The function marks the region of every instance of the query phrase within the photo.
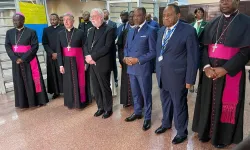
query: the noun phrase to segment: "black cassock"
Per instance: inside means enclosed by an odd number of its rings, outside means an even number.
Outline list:
[[[119,61],[122,67],[121,76],[121,81],[120,98],[120,104],[127,105],[129,105],[133,104],[132,94],[130,80],[129,78],[129,74],[127,72],[127,63],[126,65],[123,61],[124,57],[124,46],[126,42],[127,36],[127,34],[130,28],[126,28],[128,29],[124,30],[118,38],[117,44],[118,46],[118,51]]]
[[[52,94],[53,93],[58,94],[63,93],[63,83],[62,76],[60,73],[60,72],[57,60],[53,60],[52,58],[52,54],[55,53],[57,53],[56,50],[57,35],[61,30],[66,29],[60,25],[55,27],[54,26],[50,26],[50,27],[44,29],[43,33],[42,42],[45,50],[47,54],[47,89],[48,93]]]
[[[203,53],[202,62],[203,67],[209,63],[212,67],[222,67],[229,71],[227,75],[215,80],[209,78],[204,74],[199,82],[199,88],[197,96],[194,114],[192,130],[198,133],[198,137],[204,140],[210,138],[213,145],[224,144],[228,145],[232,143],[238,143],[242,141],[243,137],[243,120],[245,96],[245,66],[249,59],[250,45],[250,40],[249,36],[250,30],[250,22],[249,17],[242,14],[237,15],[238,11],[228,17],[222,16],[221,21],[219,17],[208,23],[205,29],[203,40],[204,45],[205,45]],[[219,48],[215,49],[215,51],[208,50],[209,45],[214,44],[218,39],[218,44],[227,47],[228,50],[233,49],[238,49],[238,52],[234,54],[229,59],[212,57],[215,53],[219,52]],[[237,79],[237,84],[230,85],[232,79]],[[217,40],[216,37],[217,25],[219,24]],[[236,96],[236,99],[231,100],[230,95]],[[235,16],[235,18],[231,24],[226,30],[226,28]],[[228,54],[228,51],[222,51],[222,55]],[[230,88],[234,89],[231,94],[225,91],[230,91]],[[219,41],[220,34],[222,35]]]
[[[44,82],[39,63],[39,61],[36,54],[39,48],[37,36],[35,31],[26,27],[19,31],[15,28],[7,31],[6,36],[5,47],[8,55],[12,61],[12,66],[13,78],[15,98],[15,106],[21,108],[25,108],[37,106],[46,104],[48,101],[47,93],[46,92]],[[21,58],[24,62],[20,64],[16,64],[16,59]],[[15,46],[17,41],[17,47]]]
[[[65,74],[63,74],[63,81],[64,101],[64,105],[68,107],[69,108],[83,108],[87,105],[89,101],[86,97],[85,79],[84,54],[83,52],[84,40],[83,32],[81,30],[74,28],[73,28],[69,31],[65,29],[59,32],[58,36],[57,45],[58,62],[59,66],[64,66],[65,72]],[[71,49],[66,49],[70,45]],[[69,45],[68,41],[71,41]],[[72,36],[72,41],[71,39]]]

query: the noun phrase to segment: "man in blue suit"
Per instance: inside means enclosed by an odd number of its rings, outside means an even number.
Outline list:
[[[132,92],[134,103],[134,113],[124,121],[130,122],[142,118],[143,99],[144,101],[145,116],[144,118],[143,129],[144,131],[148,130],[151,126],[151,122],[152,100],[152,93],[151,95],[152,87],[152,70],[151,59],[155,58],[156,52],[155,53],[156,39],[157,35],[155,29],[147,24],[145,19],[146,15],[146,10],[143,6],[135,9],[133,19],[136,27],[130,30],[129,30],[127,39],[124,50],[124,61],[128,66],[127,73],[129,73]]]
[[[155,132],[156,134],[160,134],[171,128],[172,124],[172,120],[174,116],[175,126],[177,133],[172,142],[173,144],[177,144],[181,143],[187,139],[188,111],[187,100],[187,96],[188,90],[195,82],[198,67],[199,59],[199,44],[196,32],[194,28],[190,25],[179,21],[180,15],[180,8],[174,4],[170,4],[164,9],[163,16],[163,22],[164,26],[159,30],[156,47],[156,61],[156,73],[161,96],[163,115],[162,124]]]
[[[158,24],[159,23],[153,20],[152,19],[151,14],[148,13],[146,17],[146,20],[149,25],[156,28],[158,30],[160,27],[160,25]]]

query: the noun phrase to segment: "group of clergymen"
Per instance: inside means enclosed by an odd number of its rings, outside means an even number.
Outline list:
[[[133,105],[134,113],[124,121],[131,122],[144,117],[143,130],[148,130],[151,126],[152,96],[152,72],[156,72],[159,87],[163,113],[162,125],[154,132],[159,135],[171,128],[173,118],[177,134],[171,142],[175,144],[181,143],[187,139],[188,113],[187,97],[188,91],[195,84],[197,69],[199,69],[199,80],[192,130],[198,133],[198,137],[201,142],[211,142],[216,148],[223,148],[233,143],[240,143],[243,138],[243,122],[245,91],[245,64],[249,61],[250,43],[250,18],[238,11],[239,0],[220,0],[220,10],[223,14],[207,23],[203,20],[204,10],[198,7],[195,11],[195,22],[190,25],[180,20],[180,8],[172,3],[163,10],[163,22],[164,26],[160,28],[157,22],[151,20],[151,16],[146,14],[145,8],[139,7],[129,13],[122,11],[121,16],[122,24],[116,29],[116,24],[109,19],[109,11],[96,8],[92,9],[91,13],[85,12],[83,16],[84,22],[79,25],[79,29],[73,27],[74,19],[73,14],[67,13],[63,16],[63,25],[59,25],[59,18],[57,14],[50,14],[50,20],[51,26],[44,29],[42,42],[47,54],[48,93],[54,93],[53,98],[57,98],[60,93],[64,93],[64,105],[70,108],[83,108],[92,101],[92,91],[99,109],[93,116],[107,118],[112,115],[112,92],[110,86],[110,76],[113,69],[116,84],[117,86],[116,45],[118,46],[119,61],[122,67],[121,80],[121,103],[125,107]],[[37,32],[24,26],[25,16],[20,13],[16,13],[13,18],[14,28],[7,31],[6,36],[6,50],[13,63],[13,77],[15,93],[15,107],[24,108],[45,105],[48,99],[39,63],[36,54],[38,47]]]

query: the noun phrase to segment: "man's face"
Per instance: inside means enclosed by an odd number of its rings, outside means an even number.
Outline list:
[[[220,0],[220,11],[223,13],[228,15],[233,13],[238,7],[239,3],[239,0]]]
[[[134,13],[130,13],[129,16],[128,20],[130,25],[133,26],[134,24],[133,17]]]
[[[63,25],[64,23],[62,15],[59,20],[60,24]]]
[[[72,17],[68,16],[64,16],[63,19],[64,24],[65,28],[70,29],[72,28],[74,23],[74,19]]]
[[[151,16],[152,15],[148,14],[146,16],[146,21],[149,21],[147,22],[151,21]]]
[[[135,25],[141,25],[145,20],[146,15],[144,14],[143,13],[141,10],[135,9],[133,19]]]
[[[90,13],[88,12],[84,12],[83,15],[83,20],[86,21],[84,22],[89,21],[90,15]]]
[[[128,15],[127,15],[123,13],[120,15],[120,17],[122,22],[125,23],[128,21]]]
[[[200,10],[198,10],[196,14],[196,17],[198,20],[203,19],[204,15],[204,13]]]
[[[176,14],[176,13],[173,7],[171,6],[169,6],[165,8],[163,12],[163,22],[164,26],[169,27],[170,27],[176,24],[180,17],[180,14]]]
[[[15,15],[13,18],[13,24],[15,28],[22,28],[24,24],[24,17],[23,17],[19,15]]]
[[[91,21],[93,25],[94,26],[98,28],[102,25],[103,21],[103,20],[102,16],[97,12],[95,11],[91,13]]]
[[[59,18],[55,15],[51,15],[50,18],[50,23],[53,27],[54,26],[58,25],[59,21]]]
[[[106,10],[103,11],[104,15],[104,20],[108,20],[109,18],[109,12]]]

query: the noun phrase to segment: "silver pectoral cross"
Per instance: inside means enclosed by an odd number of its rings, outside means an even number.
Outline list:
[[[70,47],[71,48],[69,44],[67,47],[68,51],[70,51]]]
[[[213,47],[213,51],[211,52],[215,52],[215,51],[217,47],[218,49],[217,44],[216,42],[215,45]]]
[[[14,47],[15,51],[17,51],[18,47],[16,44]]]

